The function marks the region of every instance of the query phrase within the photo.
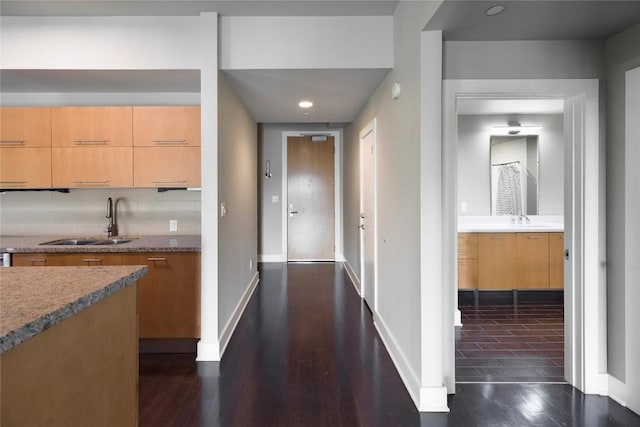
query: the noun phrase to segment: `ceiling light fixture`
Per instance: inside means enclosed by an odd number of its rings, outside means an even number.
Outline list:
[[[501,13],[505,10],[505,6],[503,5],[493,5],[495,6],[491,6],[488,10],[487,8],[486,12],[485,12],[487,16],[493,16],[497,15]]]
[[[491,134],[493,136],[514,136],[516,135],[521,136],[534,135],[538,135],[543,128],[540,126],[523,126],[519,123],[510,121],[507,126],[493,126]]]
[[[307,100],[303,100],[298,103],[298,104],[300,108],[310,108],[313,106],[313,102]]]

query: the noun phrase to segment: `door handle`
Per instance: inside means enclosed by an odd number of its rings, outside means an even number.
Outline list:
[[[362,224],[357,227],[363,230],[365,230],[365,226],[366,225]]]
[[[294,210],[293,205],[291,202],[289,205],[289,217],[293,217],[294,215],[300,213],[296,210]]]

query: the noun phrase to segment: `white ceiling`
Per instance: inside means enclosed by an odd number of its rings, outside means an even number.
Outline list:
[[[489,1],[483,0],[464,1],[458,0],[446,0],[437,11],[425,28],[429,30],[443,30],[443,39],[451,41],[524,40],[598,40],[605,39],[618,32],[640,22],[640,0],[625,0],[621,1],[609,0],[600,1],[592,0],[583,1],[579,0],[530,1],[522,0],[509,1],[493,0]],[[490,17],[485,14],[486,10],[497,3],[507,7],[501,14]]]
[[[48,0],[1,0],[0,5],[0,14],[8,16],[183,16],[198,15],[202,12],[216,12],[224,16],[365,16],[392,15],[398,2],[397,0],[242,0],[213,1],[209,0],[194,1],[190,0],[74,0],[70,1]]]
[[[562,99],[542,99],[528,100],[506,99],[484,100],[479,99],[469,100],[458,100],[457,107],[458,114],[465,115],[513,114],[562,114],[564,111],[564,103]]]
[[[385,77],[389,70],[381,69],[333,70],[239,70],[225,71],[235,91],[244,102],[251,113],[258,122],[270,123],[297,122],[318,122],[322,123],[351,122],[367,100]],[[314,102],[313,108],[306,110],[311,114],[303,115],[304,110],[298,107],[298,102],[303,99]]]

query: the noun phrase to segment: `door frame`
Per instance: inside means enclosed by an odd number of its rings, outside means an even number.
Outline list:
[[[565,277],[571,277],[571,283],[565,283],[565,373],[567,382],[586,393],[606,393],[606,354],[607,350],[606,331],[606,305],[605,268],[602,261],[605,236],[600,227],[603,222],[604,202],[602,179],[604,174],[602,168],[599,105],[599,84],[597,79],[558,79],[534,80],[443,80],[443,175],[442,192],[456,197],[443,198],[443,281],[448,289],[444,291],[443,306],[447,312],[445,326],[446,334],[454,335],[457,306],[457,154],[457,99],[563,99],[565,104],[565,213],[570,204],[569,218],[565,217],[565,242],[571,254],[570,262],[565,264]],[[455,339],[450,339],[444,351],[446,385],[449,393],[455,393]]]
[[[335,262],[340,262],[344,261],[342,232],[343,228],[342,215],[342,134],[341,130],[328,130],[283,131],[282,136],[282,211],[281,215],[282,219],[282,262],[288,262],[288,143],[288,137],[316,135],[326,135],[334,137],[334,148],[335,152],[334,159],[334,243],[335,246],[334,257]]]
[[[373,313],[377,313],[377,307],[378,303],[377,294],[377,279],[378,275],[377,268],[378,264],[377,225],[378,212],[377,197],[377,135],[376,118],[374,118],[359,132],[360,180],[360,216],[364,209],[364,163],[363,140],[371,133],[373,133],[373,140],[372,144],[373,148],[373,215],[374,217],[372,235],[373,241],[373,263],[374,267],[373,280],[373,307],[370,307]],[[363,300],[366,297],[365,268],[365,253],[364,230],[360,228],[359,238],[360,244],[360,295]]]

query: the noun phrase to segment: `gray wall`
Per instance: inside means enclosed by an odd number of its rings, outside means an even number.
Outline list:
[[[525,125],[541,125],[542,129],[538,138],[539,160],[539,215],[562,215],[564,211],[564,175],[564,147],[563,114],[550,114],[546,115],[458,115],[458,215],[491,215],[490,192],[490,131],[493,126],[504,125],[513,118]],[[460,209],[462,201],[468,204],[468,211],[464,214]]]
[[[259,136],[259,160],[257,166],[257,176],[259,188],[259,227],[258,252],[262,257],[269,256],[285,256],[282,251],[282,133],[288,131],[301,131],[342,130],[333,126],[329,128],[326,123],[311,123],[307,124],[262,124]],[[271,178],[265,178],[265,164],[269,159],[272,176]],[[274,196],[278,197],[278,202],[271,201]]]
[[[225,203],[227,212],[225,217],[218,217],[219,224],[218,255],[219,260],[218,281],[219,332],[222,333],[233,312],[257,270],[257,175],[257,125],[240,100],[231,89],[224,72],[218,74],[218,116],[219,122],[218,145],[218,180],[219,201]]]
[[[599,41],[449,41],[443,43],[443,79],[492,79],[581,78],[600,78],[603,74],[603,42]]]
[[[635,213],[635,218],[625,218],[625,206],[628,201],[625,195],[626,185],[639,185],[639,183],[625,183],[625,72],[640,65],[640,24],[629,29],[607,40],[605,47],[606,69],[606,111],[607,125],[606,129],[607,163],[606,187],[607,203],[607,274],[608,334],[608,372],[620,380],[625,381],[625,286],[629,278],[625,277],[625,269],[630,258],[637,260],[638,253],[625,253],[625,220],[637,221],[638,213]]]

